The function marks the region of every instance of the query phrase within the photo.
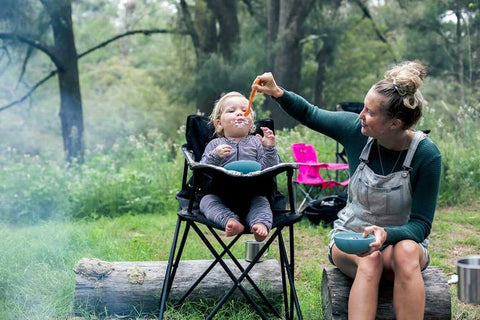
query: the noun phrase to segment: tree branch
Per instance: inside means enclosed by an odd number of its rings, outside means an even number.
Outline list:
[[[0,75],[7,69],[11,62],[12,61],[11,56],[9,52],[7,47],[4,44],[1,48],[2,53],[0,55],[0,60],[2,60],[5,54],[6,58],[7,56],[7,60],[4,70],[0,69]]]
[[[100,48],[104,47],[113,42],[124,37],[133,35],[138,34],[143,34],[146,36],[148,36],[152,34],[163,33],[183,34],[187,34],[186,32],[167,30],[169,29],[145,29],[143,30],[134,30],[126,32],[122,34],[118,35],[103,42],[83,52],[78,55],[78,59],[79,59],[88,54]]]
[[[132,35],[137,34],[143,34],[147,36],[158,33],[164,33],[187,34],[186,32],[168,30],[166,29],[146,29],[144,30],[132,30],[116,36],[103,42],[98,45],[91,48],[87,50],[82,53],[77,55],[78,60],[79,59],[100,48],[104,47],[113,42],[121,38]],[[0,107],[0,112],[12,107],[23,102],[40,86],[44,83],[62,70],[57,65],[57,69],[50,72],[47,76],[42,79],[31,88],[24,96],[19,99],[12,102],[4,106]],[[17,35],[10,35],[9,37],[5,37],[9,34],[0,33],[0,39],[14,39],[19,40]],[[32,43],[32,46],[40,50],[40,47],[43,48],[39,43],[23,38]],[[41,51],[46,52],[44,50]]]
[[[23,97],[8,104],[4,106],[0,107],[0,112],[5,110],[11,107],[24,101],[40,86],[48,80],[58,73],[58,70],[52,70],[49,75],[45,77],[31,88]]]
[[[18,81],[17,82],[17,86],[21,83],[24,75],[25,74],[27,65],[29,60],[31,56],[33,51],[32,47],[28,46],[27,50],[22,66]]]
[[[188,31],[188,33],[191,37],[193,44],[196,56],[198,62],[200,55],[200,50],[199,52],[200,44],[200,40],[198,35],[195,29],[188,7],[185,0],[181,0],[180,3],[180,7],[182,14],[184,18],[184,21]]]
[[[388,46],[389,50],[393,55],[393,56],[396,61],[396,56],[391,45],[378,28],[368,8],[362,1],[363,0],[357,0],[354,2],[356,2],[362,11],[365,17],[366,17],[371,21],[376,34],[378,38]]]
[[[39,41],[26,38],[26,37],[17,34],[7,33],[0,33],[0,39],[15,40],[29,45],[41,51],[47,55],[52,61],[55,65],[57,69],[57,70],[62,71],[63,69],[62,65],[60,63],[51,50],[47,47],[42,45]]]

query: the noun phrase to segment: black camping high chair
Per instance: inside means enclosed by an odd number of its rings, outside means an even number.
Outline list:
[[[292,179],[296,164],[282,163],[260,171],[244,174],[211,165],[202,164],[198,163],[206,145],[214,136],[214,130],[207,117],[198,115],[191,115],[187,118],[186,131],[187,144],[182,146],[182,150],[185,156],[185,160],[182,189],[177,195],[180,206],[161,296],[159,306],[159,319],[163,319],[165,310],[182,256],[190,230],[193,229],[215,258],[212,263],[198,279],[178,301],[177,305],[181,305],[214,267],[220,265],[232,281],[231,287],[217,303],[215,307],[205,319],[212,319],[237,289],[241,292],[248,302],[262,319],[269,319],[272,314],[276,317],[284,319],[294,319],[294,310],[298,319],[303,319],[294,283],[294,232],[293,225],[302,219],[302,215],[296,212],[294,203]],[[203,214],[199,212],[198,205],[201,196],[206,193],[210,179],[222,182],[227,186],[234,186],[242,189],[256,187],[269,188],[268,196],[274,216],[272,229],[268,239],[263,247],[245,268],[230,250],[237,241],[241,238],[242,234],[232,237],[230,242],[226,243],[219,234],[224,232],[223,227],[207,220]],[[275,307],[248,274],[251,270],[274,241],[278,239],[283,297],[283,313],[280,306]],[[286,199],[276,188],[276,177],[282,173],[286,174],[288,191],[289,209],[286,209]],[[268,119],[257,121],[257,127],[266,126],[273,130],[273,121]],[[230,268],[224,261],[225,257],[230,258],[239,276],[235,276],[230,262]],[[207,228],[216,240],[211,243],[202,230]],[[288,253],[283,233],[288,229]],[[247,281],[253,290],[248,291],[244,285]],[[216,242],[222,247],[219,251],[213,247]],[[254,300],[260,300],[262,305]],[[246,230],[243,234],[250,232]]]

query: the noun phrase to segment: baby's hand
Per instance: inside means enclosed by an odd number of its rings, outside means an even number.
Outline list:
[[[257,134],[257,136],[260,140],[264,146],[274,146],[275,144],[275,136],[272,130],[267,127],[260,127],[260,128],[263,132],[263,137],[259,134]]]
[[[220,158],[223,158],[229,155],[231,152],[232,147],[229,145],[227,144],[223,144],[216,147],[215,150]]]

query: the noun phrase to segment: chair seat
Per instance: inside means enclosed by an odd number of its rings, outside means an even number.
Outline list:
[[[302,179],[293,179],[292,181],[297,184],[302,184],[311,186],[316,187],[320,187],[323,189],[328,188],[332,188],[336,186],[340,186],[344,187],[348,185],[349,181],[349,179],[344,181],[329,180],[325,180],[316,178],[307,178],[303,177]]]
[[[292,213],[290,210],[273,210],[273,218],[272,229],[275,228],[293,225],[295,223],[302,219],[303,215],[297,212]],[[188,221],[197,222],[209,226],[218,230],[224,230],[224,227],[208,219],[198,210],[193,210],[192,212],[188,212],[188,208],[184,208],[178,211],[178,215]],[[242,234],[251,234],[252,232],[246,229]]]

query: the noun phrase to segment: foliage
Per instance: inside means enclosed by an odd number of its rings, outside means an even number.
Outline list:
[[[106,154],[100,145],[97,150],[89,151],[85,164],[81,166],[73,165],[67,168],[62,161],[49,160],[38,156],[31,156],[20,154],[14,149],[9,149],[0,156],[2,167],[0,174],[0,201],[2,209],[0,221],[12,223],[34,223],[42,220],[57,219],[70,219],[97,218],[101,216],[117,216],[127,213],[150,212],[164,212],[176,207],[175,193],[179,190],[179,177],[182,167],[182,163],[177,154],[178,144],[166,143],[162,135],[153,130],[145,135],[131,136],[126,139],[119,139]]]

